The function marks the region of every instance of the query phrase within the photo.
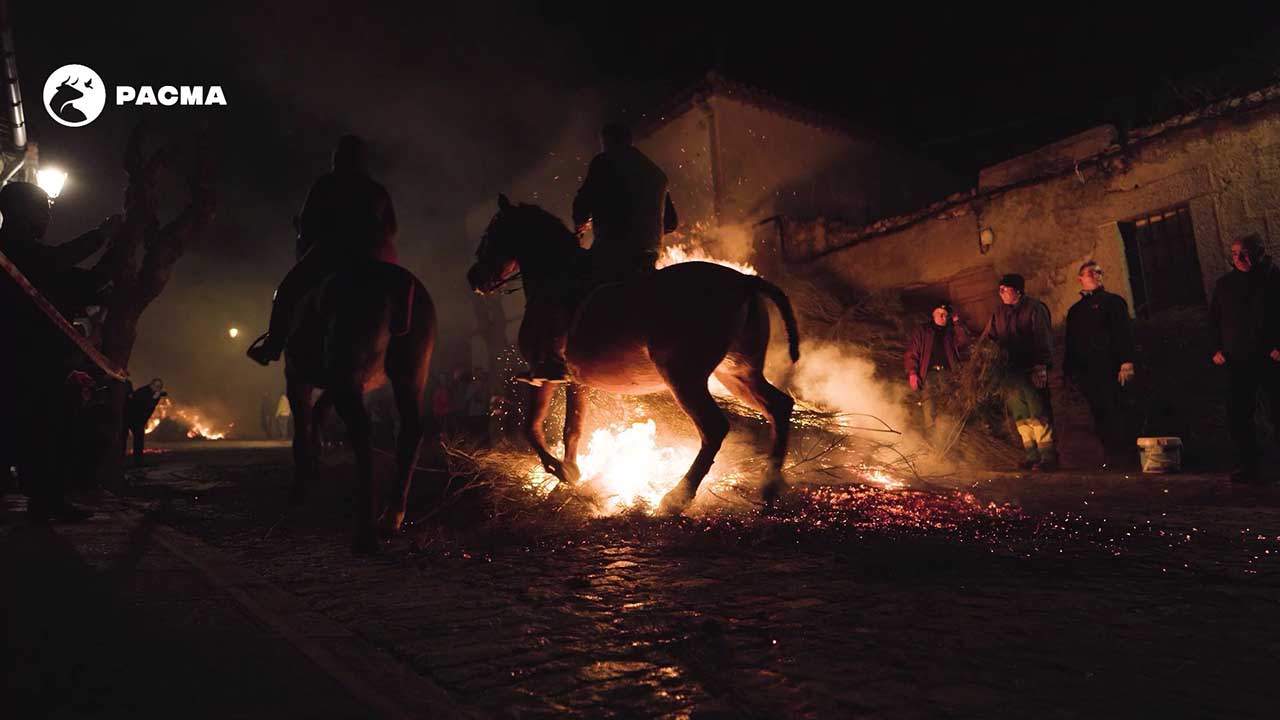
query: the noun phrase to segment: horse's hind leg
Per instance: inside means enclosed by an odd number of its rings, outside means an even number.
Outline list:
[[[676,401],[692,420],[697,428],[701,438],[701,447],[692,464],[679,484],[662,497],[661,509],[668,513],[678,513],[691,503],[701,482],[710,469],[729,429],[728,421],[707,389],[707,378],[710,373],[687,373],[682,375],[668,377],[667,381]]]
[[[795,401],[787,394],[770,384],[759,367],[744,365],[734,365],[716,372],[716,377],[740,400],[763,413],[770,424],[771,436],[771,447],[762,494],[767,505],[773,503],[786,487],[782,472],[782,466],[785,459],[789,439],[790,421]]]
[[[316,446],[313,427],[316,421],[312,399],[314,387],[287,374],[286,393],[294,420],[294,431],[292,441],[292,446],[294,465],[294,482],[290,492],[290,502],[295,505],[301,505],[305,500],[309,485],[313,482],[317,473]]]
[[[400,422],[400,428],[397,442],[398,504],[388,513],[387,528],[394,533],[401,528],[407,508],[407,503],[413,477],[420,453],[420,448],[425,426],[425,399],[426,369],[425,365],[417,376],[393,378],[392,384]]]
[[[324,426],[333,407],[332,396],[326,391],[322,391],[313,405],[311,415],[309,419],[311,447],[318,453],[323,454],[324,446],[323,442]]]
[[[563,468],[568,484],[576,484],[580,477],[580,472],[577,462],[579,442],[582,436],[589,390],[585,386],[572,383],[566,386],[566,406],[563,432],[564,448]]]
[[[372,464],[371,422],[359,388],[331,389],[334,405],[347,429],[348,440],[355,455],[358,482],[356,504],[356,524],[352,547],[353,551],[359,553],[374,553],[380,549],[375,530],[376,519],[381,509],[381,498],[380,489]]]

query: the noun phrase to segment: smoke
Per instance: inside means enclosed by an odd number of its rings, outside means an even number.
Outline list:
[[[909,419],[904,403],[905,394],[904,389],[876,379],[876,365],[865,353],[852,346],[802,340],[800,359],[792,372],[790,386],[798,398],[827,410],[854,415],[872,416],[895,430],[904,431],[909,427]],[[854,422],[851,424],[875,426],[875,420],[868,418],[871,422]]]

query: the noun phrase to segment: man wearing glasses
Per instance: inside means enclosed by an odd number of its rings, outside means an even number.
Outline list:
[[[1274,482],[1277,476],[1274,467],[1263,473],[1259,468],[1260,453],[1255,430],[1254,417],[1259,389],[1266,396],[1273,427],[1280,428],[1280,272],[1265,253],[1261,239],[1253,234],[1233,242],[1231,249],[1233,269],[1216,283],[1210,310],[1212,332],[1218,348],[1211,361],[1229,373],[1227,407],[1229,430],[1237,451],[1238,466],[1231,474],[1232,481],[1247,483]]]

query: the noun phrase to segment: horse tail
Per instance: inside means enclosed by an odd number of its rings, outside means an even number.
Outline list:
[[[798,325],[790,301],[784,291],[776,285],[758,276],[750,276],[752,283],[752,289],[771,300],[777,307],[784,322],[788,337],[790,357],[793,363],[798,361],[800,357]]]

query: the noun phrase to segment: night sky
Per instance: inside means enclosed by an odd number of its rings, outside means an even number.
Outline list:
[[[124,183],[119,160],[130,127],[144,118],[160,138],[203,126],[219,150],[219,216],[214,228],[182,261],[167,292],[147,311],[132,372],[167,377],[176,394],[201,403],[221,397],[241,421],[263,391],[284,384],[278,369],[258,370],[226,338],[225,328],[235,323],[251,336],[264,327],[272,288],[290,265],[293,239],[290,223],[314,177],[326,169],[332,143],[341,132],[360,132],[373,144],[375,173],[391,190],[401,222],[400,255],[424,280],[441,307],[446,335],[473,322],[462,272],[478,238],[468,237],[462,217],[536,164],[567,127],[591,127],[603,116],[638,118],[715,67],[726,76],[894,138],[971,181],[979,168],[1102,122],[1137,127],[1227,94],[1280,81],[1280,27],[1268,2],[1177,10],[1168,2],[1142,8],[1081,11],[1076,5],[1040,5],[1021,16],[952,4],[939,11],[913,5],[873,15],[867,6],[776,3],[769,12],[728,7],[555,3],[357,8],[354,3],[301,2],[188,4],[72,4],[17,1],[10,5],[30,135],[40,145],[42,163],[62,165],[72,177],[57,207],[51,240],[69,238],[119,208]],[[44,80],[55,67],[74,62],[91,66],[110,84],[219,84],[229,100],[228,109],[109,109],[88,128],[62,128],[48,119],[39,99]]]

